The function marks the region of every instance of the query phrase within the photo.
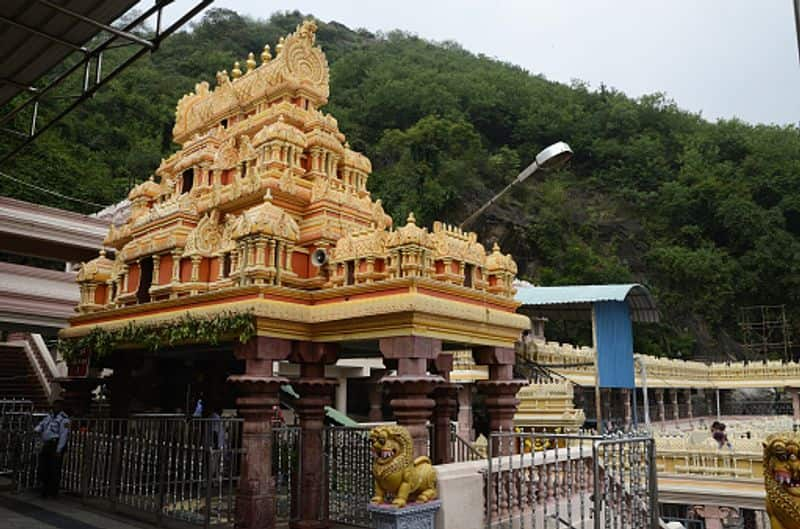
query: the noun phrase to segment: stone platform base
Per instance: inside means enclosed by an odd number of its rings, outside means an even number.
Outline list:
[[[372,527],[375,529],[434,529],[434,524],[435,516],[441,505],[441,500],[434,500],[426,503],[414,503],[402,508],[397,508],[390,505],[380,505],[370,504],[367,508],[371,514],[372,520]]]

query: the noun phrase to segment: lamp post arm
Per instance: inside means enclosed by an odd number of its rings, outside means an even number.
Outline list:
[[[539,168],[536,162],[534,162],[525,169],[513,180],[508,185],[495,195],[487,202],[477,210],[470,215],[459,225],[459,229],[465,229],[486,210],[490,207],[513,186],[525,180]]]

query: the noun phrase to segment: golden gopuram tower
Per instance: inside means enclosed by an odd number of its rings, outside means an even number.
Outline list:
[[[492,419],[491,428],[511,430],[519,381],[513,378],[514,343],[530,321],[517,313],[512,285],[517,269],[513,260],[496,246],[488,253],[474,234],[437,222],[430,229],[417,225],[412,212],[403,226],[397,227],[367,189],[371,160],[350,148],[334,117],[320,110],[329,98],[329,68],[324,54],[315,43],[316,23],[307,20],[276,46],[274,58],[266,46],[258,63],[252,53],[243,64],[217,73],[214,87],[204,80],[178,102],[173,134],[181,149],[162,162],[152,177],[129,192],[130,216],[124,224],[110,228],[105,243],[116,252],[84,264],[78,278],[81,294],[78,314],[61,334],[64,341],[76,340],[93,332],[175,325],[189,314],[199,319],[228,314],[252,314],[256,335],[242,344],[232,337],[214,353],[242,364],[238,372],[213,369],[209,376],[227,376],[227,390],[238,390],[237,410],[244,419],[244,460],[237,505],[245,528],[272,516],[269,468],[270,413],[286,380],[272,371],[277,360],[299,364],[299,377],[290,381],[299,395],[297,412],[302,429],[322,429],[323,406],[329,402],[335,381],[325,378],[325,367],[341,355],[382,356],[390,373],[381,381],[389,390],[395,419],[412,431],[417,454],[427,450],[427,422],[432,419],[440,426],[434,443],[446,443],[455,397],[448,376],[452,363],[451,349],[472,349],[476,363],[489,366],[490,379],[479,383]],[[168,354],[168,346],[149,353],[141,343],[119,343],[112,352],[112,412],[126,414],[124,390],[141,356]],[[303,472],[300,512],[310,520],[319,519],[321,480]],[[302,436],[303,469],[322,468],[321,436]],[[169,354],[191,355],[202,348],[203,332]]]

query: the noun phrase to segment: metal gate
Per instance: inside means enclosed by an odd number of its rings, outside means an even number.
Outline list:
[[[366,507],[374,493],[372,474],[373,459],[369,437],[369,428],[357,427],[329,427],[326,431],[325,449],[326,465],[326,477],[328,485],[328,516],[331,521],[355,526],[366,527],[370,525],[370,519]]]
[[[598,529],[657,529],[659,525],[654,442],[652,437],[637,435],[606,437],[583,435],[499,432],[490,435],[485,486],[485,519],[487,528]]]
[[[154,417],[142,417],[127,419],[72,419],[70,436],[62,458],[61,491],[78,497],[83,501],[158,523],[171,519],[204,526],[233,526],[236,489],[238,485],[241,460],[241,419],[197,419]],[[30,420],[26,426],[20,425],[15,442],[20,464],[14,471],[19,491],[37,487],[39,437],[32,432]]]
[[[369,428],[355,427],[326,427],[324,434],[324,450],[323,475],[327,486],[322,497],[323,507],[321,511],[327,519],[333,522],[366,528],[371,523],[366,507],[373,494],[372,467],[372,455],[369,439]],[[273,429],[273,474],[277,501],[276,510],[279,523],[299,519],[298,506],[294,503],[298,495],[301,460],[300,427],[289,426]]]

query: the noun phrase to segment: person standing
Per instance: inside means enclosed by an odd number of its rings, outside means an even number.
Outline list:
[[[63,453],[69,436],[70,419],[63,409],[63,402],[56,398],[49,412],[35,428],[35,432],[39,433],[43,444],[39,456],[39,476],[42,486],[42,498],[57,496],[60,482],[61,465]]]

